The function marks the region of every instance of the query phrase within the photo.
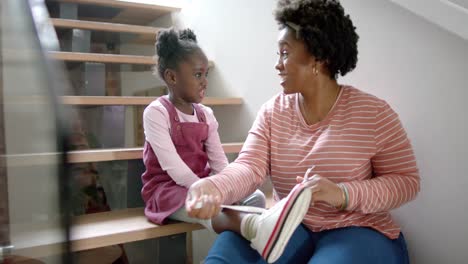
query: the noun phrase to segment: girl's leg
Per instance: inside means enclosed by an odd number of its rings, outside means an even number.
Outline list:
[[[240,230],[242,220],[247,214],[245,213],[227,209],[224,210],[218,215],[212,219],[203,219],[193,218],[188,215],[184,206],[170,216],[169,215],[169,219],[176,220],[189,223],[198,223],[202,225],[209,230],[218,233],[218,234],[224,231],[232,231],[241,234],[241,228]]]
[[[212,220],[208,219],[200,219],[189,217],[185,209],[185,207],[182,207],[179,209],[169,217],[169,219],[176,220],[189,223],[198,223],[202,225],[209,230],[214,231],[212,225]]]
[[[316,244],[315,251],[308,264],[352,264],[356,263],[363,264],[372,264],[376,263],[383,264],[405,264],[409,263],[405,240],[401,233],[399,238],[394,240],[390,239],[378,231],[369,228],[361,227],[350,227],[331,230],[322,232],[317,234],[319,238]]]
[[[250,246],[250,242],[234,232],[227,231],[220,234],[215,241],[206,258],[204,264],[250,263],[255,264],[260,263],[264,264],[266,262],[257,251]],[[313,252],[314,242],[313,234],[306,228],[302,224],[294,232],[285,249],[283,255],[274,263],[305,263],[309,260],[312,253]]]
[[[265,208],[266,204],[266,200],[265,196],[263,192],[257,189],[256,191],[242,200],[238,202],[239,205],[246,206],[251,206],[256,207]]]

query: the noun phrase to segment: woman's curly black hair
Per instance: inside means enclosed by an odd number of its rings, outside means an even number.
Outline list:
[[[157,61],[157,65],[155,68],[161,78],[164,80],[164,73],[166,69],[177,69],[180,62],[185,61],[188,57],[196,52],[202,52],[200,48],[197,43],[197,39],[195,33],[190,29],[177,30],[172,29],[164,30],[158,32],[155,45],[156,49]]]
[[[274,13],[276,20],[282,29],[287,26],[287,22],[295,24],[300,27],[298,34],[299,38],[303,40],[308,50],[318,61],[325,62],[331,78],[336,79],[338,74],[343,76],[354,69],[356,67],[358,51],[357,44],[359,37],[349,15],[345,14],[344,10],[338,0],[279,0]]]

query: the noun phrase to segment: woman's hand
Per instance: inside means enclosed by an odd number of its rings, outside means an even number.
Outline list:
[[[201,179],[192,184],[188,191],[186,201],[186,209],[189,216],[191,217],[203,219],[210,219],[220,213],[221,207],[221,194],[214,184],[208,180],[204,179]]]
[[[312,204],[315,202],[324,202],[336,208],[340,208],[345,202],[344,194],[342,188],[335,183],[317,174],[316,174],[309,178],[309,179],[305,184],[311,188],[312,192]],[[297,183],[302,183],[304,178],[297,176],[296,179]]]

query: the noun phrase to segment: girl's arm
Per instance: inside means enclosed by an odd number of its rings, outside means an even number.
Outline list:
[[[211,181],[218,190],[222,196],[221,199],[224,204],[231,204],[245,197],[253,192],[258,186],[262,184],[269,171],[270,157],[270,108],[265,104],[259,112],[237,159],[231,163],[220,173],[207,178],[207,180]]]
[[[151,105],[145,109],[143,116],[143,122],[145,137],[150,144],[163,170],[165,170],[168,174],[178,185],[188,188],[196,181],[200,178],[194,173],[192,171],[180,157],[177,152],[170,135],[170,129],[169,116],[166,109],[163,106]]]
[[[218,128],[219,126],[211,108],[204,106],[203,109],[206,116],[207,123],[209,127],[208,137],[205,143],[206,151],[208,155],[209,163],[212,170],[212,174],[216,174],[220,172],[229,164],[222,146],[218,132]]]

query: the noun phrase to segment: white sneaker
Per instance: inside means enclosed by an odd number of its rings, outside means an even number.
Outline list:
[[[303,219],[308,210],[311,201],[312,195],[310,188],[306,188],[303,184],[297,184],[292,190],[287,197],[278,202],[271,208],[258,216],[256,225],[257,227],[255,238],[251,240],[251,247],[257,250],[268,263],[273,263],[281,256],[290,238]]]

